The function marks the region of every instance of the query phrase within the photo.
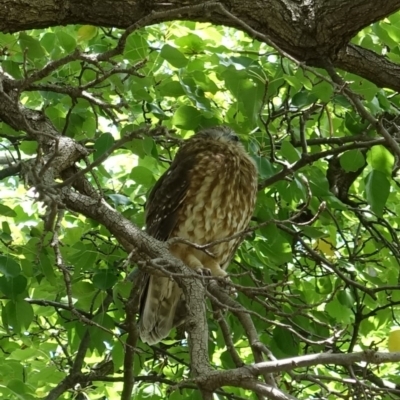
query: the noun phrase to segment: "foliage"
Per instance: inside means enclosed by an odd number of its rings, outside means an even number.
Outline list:
[[[396,124],[400,103],[399,95],[349,73],[313,70],[281,56],[279,52],[237,30],[191,22],[175,22],[148,27],[129,34],[122,54],[101,61],[77,56],[76,47],[90,56],[113,50],[123,31],[85,26],[58,27],[0,36],[2,70],[21,84],[20,101],[27,108],[41,110],[59,131],[90,149],[89,163],[107,153],[117,140],[148,124],[167,127],[169,134],[139,136],[124,144],[86,175],[109,204],[140,227],[144,224],[143,206],[150,189],[168,166],[182,140],[199,128],[225,123],[235,129],[259,168],[260,189],[251,231],[228,269],[239,293],[237,301],[247,310],[270,360],[326,352],[345,354],[368,349],[384,351],[391,326],[398,324],[400,244],[398,240],[399,210],[396,152],[377,131],[378,125],[398,142]],[[75,360],[85,354],[82,371],[89,379],[59,395],[63,400],[84,392],[91,398],[118,399],[123,388],[124,348],[126,333],[124,302],[132,285],[126,278],[130,269],[125,251],[105,227],[94,220],[66,210],[56,229],[47,230],[48,211],[33,190],[25,187],[20,175],[1,175],[0,303],[2,320],[0,330],[0,398],[19,399],[46,398],[74,368]],[[397,364],[315,365],[278,372],[278,387],[296,397],[314,399],[361,398],[387,399],[400,391],[386,387],[382,378],[400,386]],[[138,342],[133,366],[135,379],[134,399],[165,399],[168,388],[190,377],[188,343],[181,330],[153,348]],[[236,355],[246,365],[257,361],[257,349],[250,343],[247,330],[231,309],[222,313],[208,304],[209,354],[212,365],[219,370],[238,367]],[[43,147],[32,139],[31,131],[16,132],[10,124],[0,123],[0,139],[3,165],[42,157]],[[400,13],[361,31],[352,41],[380,54],[391,48],[386,57],[399,62],[398,29],[395,25]],[[215,398],[258,399],[256,393],[238,386],[218,390]],[[170,393],[169,399],[200,398],[194,384],[189,383]],[[61,268],[53,245],[56,232],[65,269]],[[347,83],[343,86],[331,81],[338,77]]]

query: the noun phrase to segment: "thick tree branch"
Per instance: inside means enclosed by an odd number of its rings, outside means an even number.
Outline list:
[[[80,23],[107,27],[130,28],[122,38],[121,47],[127,34],[134,30],[151,24],[178,19],[187,19],[229,26],[244,30],[257,39],[277,46],[284,52],[298,60],[309,65],[320,66],[322,60],[330,59],[334,66],[360,75],[379,85],[399,90],[398,76],[394,73],[398,68],[395,64],[381,60],[379,56],[367,50],[347,45],[352,37],[362,28],[387,16],[400,8],[400,0],[392,0],[379,3],[375,1],[350,0],[342,1],[335,0],[310,2],[289,2],[282,0],[265,0],[254,3],[239,1],[204,2],[199,0],[193,1],[189,7],[182,1],[182,7],[177,3],[153,2],[150,7],[147,2],[115,0],[112,2],[94,1],[89,4],[72,0],[60,2],[55,0],[28,2],[20,0],[0,0],[0,31],[5,33],[37,28]],[[375,66],[385,67],[379,69],[380,74],[376,74]]]
[[[377,2],[373,0],[355,0],[351,2],[345,2],[338,0],[329,0],[327,1],[316,2],[315,6],[316,10],[315,15],[320,34],[325,34],[329,32],[329,38],[323,37],[322,41],[327,42],[333,41],[346,35],[349,41],[358,31],[375,22],[396,11],[400,8],[400,0],[391,0],[383,2]],[[317,41],[321,41],[319,37]]]
[[[385,56],[379,55],[372,51],[352,44],[350,44],[339,51],[337,59],[333,62],[334,66],[363,77],[374,83],[379,87],[385,87],[390,88],[396,91],[400,91],[400,65],[397,64],[391,61]]]
[[[400,361],[400,352],[394,353],[386,353],[369,350],[362,352],[345,354],[325,353],[315,354],[296,357],[272,361],[268,361],[246,366],[232,370],[219,371],[215,371],[207,375],[193,380],[197,383],[206,380],[211,388],[215,388],[223,386],[242,386],[243,382],[250,380],[251,382],[256,377],[264,373],[275,373],[294,370],[298,368],[308,367],[318,365],[336,365],[349,366],[356,363],[365,362],[372,364],[392,363]]]
[[[123,244],[128,252],[135,250],[143,254],[175,272],[179,273],[180,277],[175,277],[184,291],[188,313],[186,320],[186,327],[188,334],[188,339],[191,358],[191,365],[194,376],[203,375],[211,370],[209,363],[207,342],[208,338],[204,304],[204,288],[199,279],[193,279],[194,272],[188,268],[179,260],[170,255],[167,244],[160,242],[149,236],[112,208],[103,200],[96,199],[74,192],[67,188],[62,188],[63,200],[69,209],[80,213],[101,223]]]

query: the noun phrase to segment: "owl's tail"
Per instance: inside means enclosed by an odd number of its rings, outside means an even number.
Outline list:
[[[141,302],[141,308],[139,324],[139,334],[142,341],[152,345],[157,343],[167,336],[172,328],[183,321],[177,321],[176,315],[177,307],[181,307],[183,300],[183,295],[182,291],[175,281],[166,277],[150,276],[146,289],[143,294]]]

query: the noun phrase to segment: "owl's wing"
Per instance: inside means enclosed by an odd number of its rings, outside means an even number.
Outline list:
[[[182,152],[178,152],[178,154],[168,170],[162,175],[153,188],[149,196],[148,202],[146,204],[146,231],[152,236],[162,241],[167,241],[176,224],[178,213],[185,199],[187,190],[189,185],[189,175],[194,163],[189,157],[183,157]]]
[[[195,162],[194,154],[181,148],[170,167],[157,182],[150,193],[146,208],[146,229],[149,234],[159,240],[165,241],[169,239],[171,233],[176,225],[179,211],[185,199],[189,184],[190,172]],[[172,278],[150,275],[141,297],[141,306],[139,326],[139,331],[142,341],[152,345],[166,337],[172,328],[180,323],[176,318],[176,309],[182,307],[182,291]]]

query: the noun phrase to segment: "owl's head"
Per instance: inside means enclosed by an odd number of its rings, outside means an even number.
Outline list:
[[[209,139],[223,142],[236,143],[240,144],[240,140],[237,134],[230,128],[226,126],[222,125],[221,126],[217,126],[203,129],[195,134],[195,137],[200,137],[205,139]]]

